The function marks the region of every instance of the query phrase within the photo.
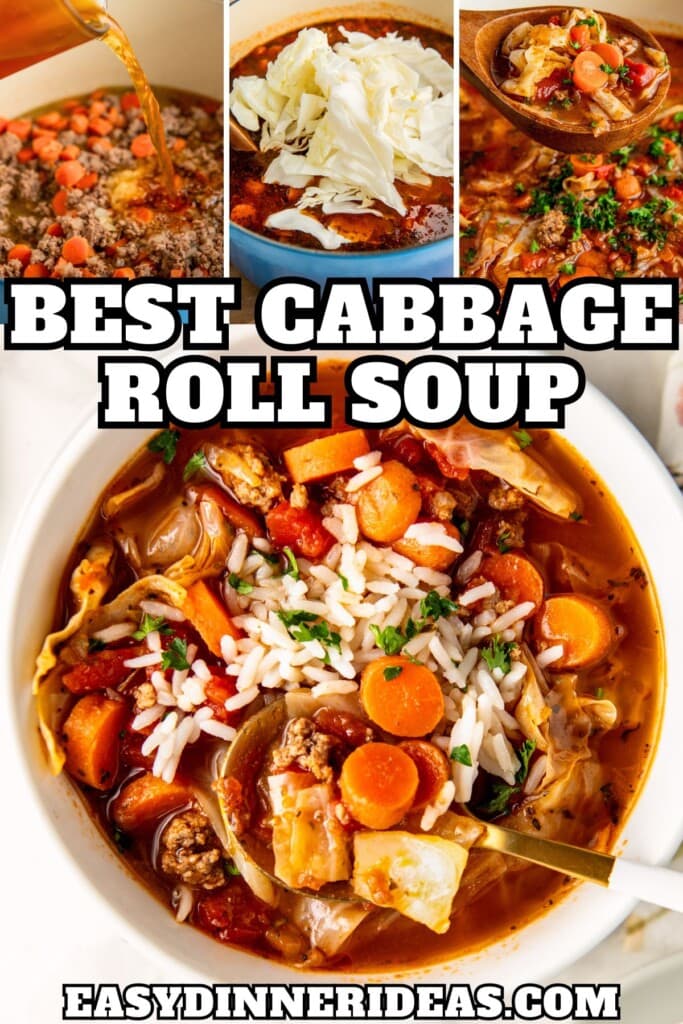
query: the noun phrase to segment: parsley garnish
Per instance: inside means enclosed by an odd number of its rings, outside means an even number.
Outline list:
[[[515,192],[519,195],[523,194],[526,190],[525,185],[521,182],[516,182],[513,187]]]
[[[588,16],[588,17],[581,19],[576,22],[576,25],[585,25],[590,27],[594,27],[598,24],[594,16]]]
[[[515,649],[516,645],[514,642],[502,641],[499,635],[495,635],[492,639],[487,647],[481,648],[481,655],[491,672],[498,667],[505,675],[510,671],[511,665],[511,652]]]
[[[635,148],[635,145],[631,144],[629,145],[625,145],[611,153],[611,158],[616,161],[621,168],[625,168],[631,155]]]
[[[506,554],[510,549],[510,545],[506,543],[510,538],[511,535],[509,530],[504,530],[497,536],[496,544],[498,549],[501,554]]]
[[[512,431],[514,437],[518,444],[520,449],[523,450],[533,444],[533,439],[529,433],[523,429]]]
[[[168,648],[162,652],[161,666],[163,670],[170,668],[180,671],[186,670],[190,668],[187,658],[187,652],[188,646],[187,641],[175,637],[171,642]]]
[[[384,668],[383,673],[385,680],[390,681],[398,677],[403,671],[402,666],[388,666]]]
[[[321,620],[318,615],[300,610],[278,612],[277,615],[287,628],[289,635],[300,644],[318,640],[323,646],[334,648],[341,653],[341,637],[339,633],[330,631],[329,625]],[[329,664],[329,654],[327,650],[323,659],[324,664]]]
[[[236,865],[233,860],[229,859],[224,859],[224,866],[226,874],[230,876],[236,877],[240,876],[241,873],[239,869]]]
[[[106,645],[103,641],[99,639],[91,636],[88,640],[88,652],[89,654],[98,652],[104,649]]]
[[[131,848],[133,841],[131,837],[118,828],[114,828],[112,835],[114,843],[120,852],[125,852]]]
[[[237,573],[231,572],[228,577],[228,584],[240,595],[247,595],[251,593],[254,588],[252,584],[247,581],[240,578]]]
[[[563,263],[559,268],[560,273],[568,275],[574,275],[576,268],[574,264],[568,263]]]
[[[406,624],[405,633],[401,630],[394,626],[388,626],[381,630],[374,624],[370,624],[370,629],[375,638],[377,646],[381,648],[387,655],[394,655],[399,654],[406,643],[420,632],[422,627],[413,620],[409,618]]]
[[[627,221],[638,233],[644,240],[650,243],[657,243],[660,247],[664,244],[669,232],[669,227],[661,222],[661,218],[674,206],[673,200],[654,198],[642,206],[629,210],[627,214]]]
[[[577,511],[573,511],[572,513],[571,511],[569,518],[577,522],[582,520],[583,518],[582,514]]]
[[[293,610],[291,611],[281,611],[277,612],[277,616],[281,620],[288,630],[292,626],[296,626],[304,623],[308,623],[317,621],[319,616],[314,613],[307,612],[302,610]]]
[[[166,622],[163,616],[157,617],[156,618],[146,613],[144,613],[138,630],[132,634],[133,638],[137,640],[143,640],[149,633],[157,631],[163,635],[167,635],[173,632]]]
[[[598,687],[595,691],[595,695],[596,699],[601,700],[604,698],[604,690],[602,687]]]
[[[462,744],[453,748],[450,753],[450,759],[460,764],[470,767],[472,767],[472,759],[469,747],[465,744]]]
[[[259,550],[255,548],[251,548],[251,553],[259,556],[269,564],[274,565],[278,565],[280,560],[278,555],[265,552]]]
[[[517,752],[520,762],[520,767],[515,776],[515,785],[511,786],[497,779],[493,781],[491,798],[485,803],[476,809],[481,812],[493,817],[507,812],[512,798],[519,793],[528,775],[530,761],[536,746],[535,741],[525,740]]]
[[[147,446],[148,450],[153,452],[160,453],[164,462],[168,464],[172,463],[175,457],[178,442],[180,438],[180,432],[173,430],[164,430],[151,440]]]
[[[201,451],[196,451],[187,462],[183,472],[183,481],[186,482],[197,472],[206,466],[207,462],[205,454]]]
[[[426,597],[422,599],[419,606],[421,615],[425,618],[430,617],[436,622],[439,618],[447,616],[456,611],[458,607],[457,604],[448,598],[440,596],[436,590],[430,590]]]
[[[477,255],[477,251],[475,247],[470,247],[464,254],[463,259],[465,264],[469,265],[473,263]]]
[[[300,577],[300,572],[297,560],[291,548],[285,545],[283,552],[289,564],[289,569],[286,570],[284,575],[291,575],[295,581],[298,581]]]
[[[616,69],[607,63],[600,64],[600,69],[604,72],[609,75],[614,74]]]
[[[349,582],[347,577],[340,573],[338,573],[339,578],[341,582],[343,590],[348,593],[349,587]]]
[[[534,238],[529,245],[529,253],[535,254],[539,252],[541,247],[539,243]]]

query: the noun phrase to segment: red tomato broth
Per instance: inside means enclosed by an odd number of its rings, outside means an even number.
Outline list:
[[[381,217],[368,214],[324,214],[316,209],[316,218],[325,226],[352,238],[352,243],[341,250],[355,252],[406,248],[451,236],[453,231],[453,181],[449,178],[432,176],[430,186],[409,185],[396,181],[396,187],[408,209],[405,216],[380,203],[376,204],[382,213]],[[323,248],[316,239],[306,233],[266,228],[266,222],[272,214],[292,207],[303,191],[275,184],[264,185],[261,179],[275,153],[248,153],[232,149],[230,156],[230,193],[231,221],[241,227],[285,243],[315,249]],[[347,18],[342,22],[326,22],[313,26],[327,33],[331,45],[344,40],[340,27],[378,37],[394,31],[403,38],[417,37],[425,46],[435,48],[451,65],[453,61],[453,39],[444,32],[417,24],[391,19],[367,18]],[[297,30],[283,34],[271,42],[260,45],[231,67],[231,79],[246,75],[263,76],[269,64],[299,34]]]

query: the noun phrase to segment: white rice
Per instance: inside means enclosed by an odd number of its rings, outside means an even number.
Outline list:
[[[535,606],[534,602],[524,602],[515,606],[499,616],[492,624],[492,628],[493,632],[502,632],[520,620],[524,619],[533,612]]]
[[[160,664],[162,660],[162,655],[160,651],[152,651],[147,654],[138,656],[124,661],[124,667],[132,669],[144,668],[158,664]]]
[[[461,606],[466,607],[488,597],[492,597],[496,591],[494,584],[490,582],[486,582],[467,590],[458,597],[458,602]]]
[[[536,663],[539,668],[542,669],[553,663],[563,656],[564,652],[564,646],[560,643],[547,648],[538,654],[536,656]]]
[[[479,568],[483,559],[483,551],[477,550],[467,557],[458,568],[456,572],[456,580],[460,583],[466,583],[476,572]]]
[[[165,603],[153,600],[145,600],[140,603],[140,607],[143,612],[153,617],[162,617],[170,621],[180,622],[185,621],[185,616],[181,611],[174,607]]]
[[[463,546],[457,538],[448,534],[443,524],[434,522],[423,522],[410,525],[404,535],[406,540],[413,540],[417,543],[426,547],[440,547],[458,554],[463,552]]]
[[[354,493],[383,474],[383,469],[381,465],[375,465],[375,466],[365,469],[351,477],[346,484],[346,491],[349,493]]]
[[[535,760],[530,770],[525,784],[522,791],[527,795],[534,793],[541,785],[545,776],[548,760],[547,755],[543,754]]]
[[[93,633],[92,638],[106,644],[118,641],[132,635],[138,628],[135,624],[126,622],[117,623]]]
[[[424,831],[430,831],[436,822],[448,809],[453,801],[455,794],[455,783],[451,780],[447,780],[440,789],[434,801],[424,809],[420,823],[420,828]]]
[[[353,465],[356,470],[363,471],[378,466],[382,459],[382,453],[378,450],[374,450],[353,460]]]

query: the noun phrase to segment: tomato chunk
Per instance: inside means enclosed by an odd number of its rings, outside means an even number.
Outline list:
[[[293,508],[288,501],[281,501],[273,510],[266,515],[266,524],[272,540],[277,548],[290,547],[295,554],[311,560],[320,559],[327,553],[335,542],[335,538],[323,525],[322,518],[318,510],[310,505],[304,509]]]
[[[538,82],[535,93],[535,103],[547,103],[558,89],[564,84],[564,80],[569,76],[564,68],[557,68],[549,75]]]
[[[630,71],[628,77],[630,78],[634,88],[642,89],[651,83],[657,75],[657,70],[654,66],[641,62],[634,61],[627,57],[624,62]]]
[[[212,674],[212,678],[205,683],[204,690],[207,706],[212,708],[214,720],[233,726],[238,724],[242,714],[241,710],[229,712],[225,707],[225,701],[237,692],[235,677],[223,675],[219,666],[208,665],[209,670]]]
[[[86,660],[77,665],[69,672],[64,675],[62,680],[65,686],[74,694],[79,694],[109,688],[115,688],[133,671],[125,666],[125,662],[144,653],[144,649],[140,645],[110,650],[106,649],[89,656]]]
[[[200,926],[215,933],[219,941],[252,944],[258,941],[271,923],[271,909],[253,894],[240,878],[234,878],[227,887],[217,892],[201,897],[197,906],[197,920]]]

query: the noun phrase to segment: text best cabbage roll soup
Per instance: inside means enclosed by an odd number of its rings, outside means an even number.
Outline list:
[[[635,800],[654,748],[663,685],[661,631],[655,595],[636,539],[612,497],[580,454],[550,430],[485,430],[463,423],[434,432],[402,425],[380,432],[348,428],[343,418],[343,363],[326,362],[313,389],[333,396],[333,424],[321,434],[307,429],[162,431],[136,452],[103,492],[75,543],[55,605],[54,626],[38,658],[35,692],[40,725],[52,770],[67,772],[99,827],[140,880],[180,920],[224,944],[301,967],[355,971],[418,966],[448,960],[507,936],[552,907],[572,885],[562,875],[480,848],[481,819],[507,822],[519,831],[609,851]]]

